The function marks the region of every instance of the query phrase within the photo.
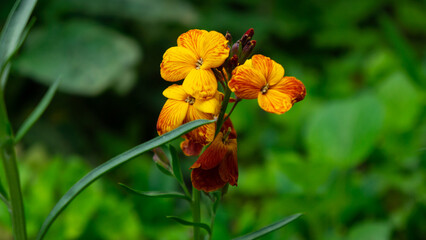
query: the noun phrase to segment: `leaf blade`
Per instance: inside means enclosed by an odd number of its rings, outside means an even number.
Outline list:
[[[111,159],[97,167],[87,174],[71,187],[68,191],[58,202],[51,211],[45,220],[36,238],[38,240],[42,239],[53,222],[57,217],[74,198],[82,191],[93,182],[109,171],[147,151],[171,141],[192,130],[203,125],[214,122],[214,120],[208,120],[202,119],[190,122],[183,125],[174,130],[150,140],[135,147]]]
[[[132,188],[124,184],[120,183],[118,184],[123,187],[128,191],[133,193],[139,195],[146,197],[159,198],[180,198],[190,201],[192,200],[185,195],[181,193],[177,192],[164,192],[144,191],[140,191]]]
[[[257,231],[250,233],[246,235],[241,236],[234,239],[232,240],[249,240],[258,238],[276,230],[286,225],[296,219],[302,215],[301,213],[298,213],[285,218],[277,222],[267,226]]]
[[[211,230],[209,226],[207,224],[201,223],[196,223],[188,221],[185,220],[178,217],[172,216],[167,216],[167,218],[171,219],[183,225],[188,226],[197,226],[204,229],[210,234],[211,234]]]
[[[15,142],[16,143],[20,141],[23,137],[35,123],[41,116],[47,108],[54,96],[59,85],[61,81],[61,78],[57,78],[57,80],[51,85],[46,93],[42,99],[28,118],[27,118],[19,129],[14,140]]]

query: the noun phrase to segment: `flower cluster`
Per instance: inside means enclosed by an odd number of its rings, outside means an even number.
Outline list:
[[[215,123],[208,124],[198,128],[186,134],[181,145],[182,152],[189,157],[201,154],[197,161],[192,165],[191,179],[194,187],[207,192],[218,190],[228,183],[235,186],[238,179],[237,150],[237,134],[230,119],[230,115],[239,101],[243,99],[258,99],[259,106],[267,112],[282,114],[289,110],[295,103],[304,99],[306,92],[304,85],[294,77],[286,77],[282,66],[269,58],[262,55],[254,55],[250,60],[248,58],[256,45],[256,41],[252,39],[254,33],[253,29],[249,29],[242,37],[231,46],[232,37],[228,32],[225,36],[215,31],[209,31],[195,29],[180,35],[177,41],[177,46],[169,48],[164,54],[161,66],[161,75],[164,80],[172,82],[183,80],[182,85],[173,84],[162,93],[167,99],[158,119],[157,126],[157,133],[161,135],[172,130],[185,123],[199,119],[218,119]],[[235,103],[231,111],[225,115],[226,107],[231,102]],[[230,97],[233,91],[235,98]]]

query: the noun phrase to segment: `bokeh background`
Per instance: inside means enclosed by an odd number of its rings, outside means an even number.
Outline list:
[[[63,79],[61,87],[47,111],[17,147],[29,233],[33,238],[44,219],[57,201],[71,185],[91,169],[117,154],[156,136],[156,121],[165,99],[161,93],[170,84],[160,78],[159,67],[165,49],[175,45],[178,35],[192,28],[230,32],[236,40],[250,27],[255,28],[256,52],[268,56],[284,66],[287,76],[294,76],[303,81],[307,89],[307,97],[283,115],[268,114],[260,109],[255,100],[241,102],[232,117],[239,136],[239,184],[237,188],[231,187],[218,211],[213,239],[229,239],[258,229],[293,213],[304,212],[303,217],[263,239],[375,239],[426,239],[426,125],[425,116],[426,56],[426,2],[410,0],[401,1],[371,0],[344,1],[332,0],[281,1],[267,0],[203,1],[163,0],[40,0],[34,12],[34,24],[22,50],[14,60],[6,91],[6,101],[12,123],[16,130],[43,96],[48,86],[60,75]],[[155,166],[150,153],[135,159],[104,177],[86,190],[64,211],[49,231],[46,239],[189,239],[192,230],[164,217],[172,214],[190,219],[190,209],[185,201],[149,199],[127,193],[116,183],[121,182],[141,190],[179,190],[177,183],[162,174]],[[10,222],[6,208],[0,205],[0,239],[11,239]],[[14,1],[2,0],[0,4],[0,22],[2,27]],[[182,159],[185,176],[194,159]]]

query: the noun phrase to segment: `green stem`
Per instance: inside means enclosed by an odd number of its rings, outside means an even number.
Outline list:
[[[24,209],[21,190],[20,185],[19,175],[14,147],[14,143],[12,131],[7,115],[6,108],[4,102],[3,93],[0,88],[0,152],[4,167],[7,183],[8,183],[10,199],[10,209],[14,239],[19,240],[23,240],[27,239],[26,230]]]
[[[200,223],[201,218],[200,207],[200,200],[201,194],[194,186],[192,190],[193,195],[192,210],[193,218],[193,222],[196,223]],[[199,227],[194,225],[193,229],[194,233],[194,240],[200,240],[200,229]]]

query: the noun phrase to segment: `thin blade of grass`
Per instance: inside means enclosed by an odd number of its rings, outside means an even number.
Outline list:
[[[180,198],[190,201],[192,200],[183,194],[178,192],[163,192],[145,191],[140,191],[132,188],[124,184],[120,183],[118,184],[123,187],[127,190],[135,194],[140,195],[145,197],[162,198]]]
[[[183,125],[174,130],[150,140],[135,147],[111,159],[92,170],[71,187],[65,195],[59,200],[45,220],[40,230],[36,239],[38,240],[42,239],[53,222],[57,217],[74,198],[93,182],[111,170],[144,153],[159,146],[167,143],[196,128],[206,124],[214,122],[214,120],[203,120],[196,120]]]
[[[204,229],[210,234],[211,234],[211,230],[209,226],[207,224],[201,223],[196,223],[188,221],[185,220],[178,217],[172,216],[167,216],[167,218],[174,220],[179,223],[186,226],[197,226]]]
[[[30,115],[24,122],[18,131],[14,140],[16,144],[18,142],[19,142],[40,117],[46,109],[50,103],[60,83],[60,78],[58,78],[50,87],[43,98],[34,110]]]
[[[5,65],[7,60],[12,53],[20,43],[22,34],[33,10],[38,0],[17,0],[9,15],[0,37],[0,65],[1,69]]]
[[[259,230],[240,237],[233,239],[234,240],[249,240],[256,239],[265,235],[269,233],[277,230],[291,222],[301,216],[302,214],[298,213],[300,214],[295,214],[285,218],[273,224],[267,226]]]

